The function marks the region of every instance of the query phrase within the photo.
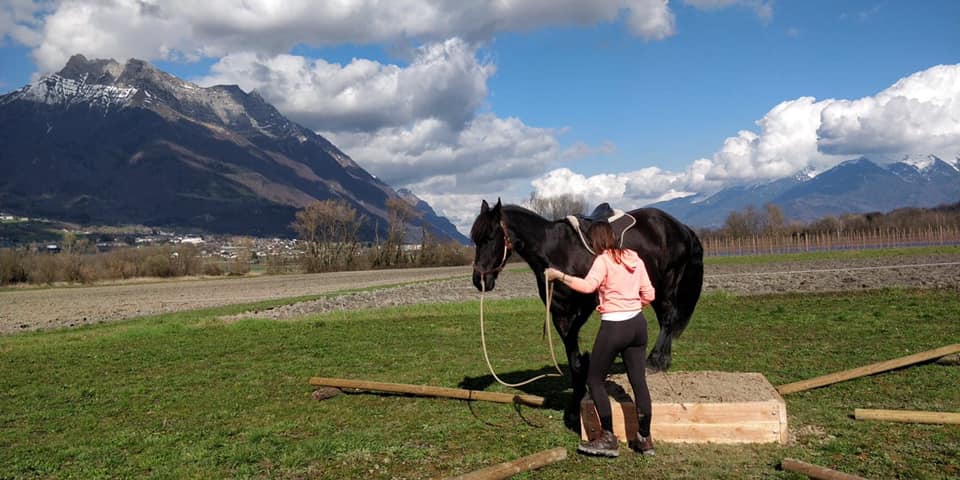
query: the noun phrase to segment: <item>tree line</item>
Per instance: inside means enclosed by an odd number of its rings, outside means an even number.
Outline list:
[[[468,265],[472,259],[472,248],[453,241],[442,241],[430,232],[421,220],[418,233],[409,226],[418,222],[420,215],[410,204],[400,198],[387,201],[387,224],[383,230],[376,224],[374,241],[363,242],[360,238],[360,227],[368,220],[346,202],[335,200],[318,201],[298,211],[290,227],[298,237],[299,250],[289,254],[271,254],[257,257],[251,245],[240,245],[236,258],[227,261],[203,255],[198,247],[186,244],[119,248],[101,253],[90,239],[64,232],[59,253],[51,253],[38,246],[18,248],[0,248],[0,285],[27,284],[83,283],[144,277],[160,277],[246,275],[255,267],[266,274],[289,273],[309,273],[386,268]],[[410,237],[418,237],[418,242],[408,243]]]

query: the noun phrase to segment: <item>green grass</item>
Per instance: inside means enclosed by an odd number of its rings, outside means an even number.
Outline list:
[[[541,380],[523,390],[548,397],[552,407],[543,409],[393,395],[345,394],[321,402],[311,401],[307,378],[315,375],[508,391],[491,383],[479,348],[478,305],[472,302],[330,314],[291,322],[252,320],[224,324],[215,317],[243,309],[233,306],[59,331],[19,334],[0,338],[0,478],[85,478],[153,476],[159,478],[433,478],[462,473],[557,446],[567,447],[570,459],[518,478],[801,478],[775,470],[780,458],[792,457],[873,478],[947,478],[960,476],[960,427],[852,421],[853,407],[960,411],[960,367],[921,365],[787,396],[790,427],[800,432],[794,444],[741,446],[658,444],[658,456],[649,460],[625,450],[617,460],[576,456],[577,436],[563,427],[561,407],[569,394],[562,379]],[[689,330],[675,345],[675,370],[760,371],[776,385],[956,343],[960,337],[960,299],[954,291],[889,290],[865,293],[737,297],[720,293],[704,296]],[[540,335],[543,311],[537,300],[488,302],[488,340],[494,365],[504,379],[516,381],[546,369],[549,355]],[[598,324],[594,318],[582,336],[587,349]]]

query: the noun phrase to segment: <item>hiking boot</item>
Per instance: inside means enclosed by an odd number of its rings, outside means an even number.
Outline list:
[[[628,442],[630,448],[636,452],[644,455],[651,456],[655,455],[655,451],[653,445],[651,436],[644,437],[637,434],[636,437]]]
[[[589,455],[611,457],[617,457],[619,454],[618,448],[619,444],[618,440],[612,432],[604,430],[600,436],[594,440],[582,442],[578,447],[578,452]]]

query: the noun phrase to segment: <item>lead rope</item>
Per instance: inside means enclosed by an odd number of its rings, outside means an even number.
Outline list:
[[[480,307],[480,318],[481,336],[484,358],[490,372],[494,378],[501,384],[508,387],[517,387],[525,385],[546,377],[562,377],[563,375],[556,359],[552,339],[552,335],[549,330],[550,316],[550,307],[552,300],[552,282],[547,282],[546,291],[547,300],[544,329],[547,336],[552,361],[557,373],[552,373],[542,374],[522,382],[510,384],[504,381],[497,376],[489,359],[485,338],[484,315],[484,308],[485,286],[484,275],[480,275],[481,286]]]

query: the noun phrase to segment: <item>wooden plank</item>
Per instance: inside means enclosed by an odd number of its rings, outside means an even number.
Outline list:
[[[743,402],[696,404],[685,404],[686,410],[678,404],[654,403],[651,434],[659,441],[689,443],[786,443],[789,437],[785,405],[780,401],[771,400],[764,402]],[[611,399],[613,433],[624,443],[636,433],[635,407],[632,402],[618,402]],[[582,440],[589,440],[586,427],[581,423]],[[583,403],[592,411],[592,402],[588,400]]]
[[[781,468],[784,470],[803,474],[811,478],[822,480],[867,480],[862,477],[841,472],[824,467],[789,458],[784,458],[781,462]]]
[[[951,354],[960,352],[960,344],[954,344],[922,352],[904,357],[876,363],[865,366],[787,384],[776,387],[777,391],[782,395],[803,391],[857,378],[940,358]]]
[[[567,452],[565,448],[561,447],[557,447],[511,461],[502,463],[466,474],[455,477],[451,477],[451,480],[488,480],[505,479],[522,472],[531,470],[563,460],[567,458]]]
[[[779,410],[778,415],[780,423],[780,434],[779,443],[782,445],[786,445],[789,441],[789,435],[788,420],[785,402],[781,400],[777,403],[779,403]]]
[[[960,413],[923,411],[897,410],[861,409],[854,409],[854,418],[858,420],[871,420],[910,423],[937,424],[960,424]]]
[[[500,393],[430,386],[392,383],[321,377],[313,377],[308,381],[313,386],[325,386],[408,394],[432,397],[452,398],[464,400],[473,400],[503,403],[516,403],[539,407],[544,405],[546,399],[538,396]]]
[[[654,421],[663,422],[718,423],[724,424],[735,422],[772,421],[778,421],[781,410],[781,403],[775,400],[766,401],[718,403],[653,403],[652,408]]]
[[[782,438],[779,420],[769,422],[753,422],[722,424],[701,424],[687,423],[661,424],[653,423],[651,427],[651,435],[655,440],[660,441],[683,443],[715,443],[730,444],[753,443],[780,443]]]

